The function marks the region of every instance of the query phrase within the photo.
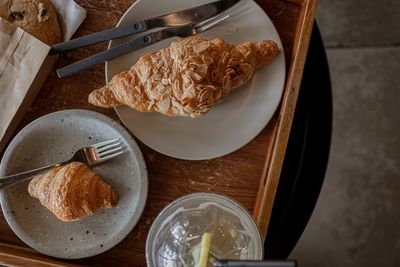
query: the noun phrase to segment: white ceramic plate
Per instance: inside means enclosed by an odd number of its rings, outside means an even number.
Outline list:
[[[36,199],[30,197],[27,191],[28,181],[13,186],[0,191],[0,196],[3,213],[9,225],[21,240],[39,252],[56,257],[74,259],[92,256],[104,252],[118,243],[130,232],[141,216],[146,201],[148,184],[147,173],[144,160],[139,148],[128,132],[116,122],[103,115],[91,111],[77,110],[66,110],[47,115],[34,121],[23,129],[13,140],[8,147],[3,157],[0,168],[0,176],[24,171],[68,159],[78,149],[83,146],[93,144],[103,140],[120,137],[125,146],[125,153],[113,159],[92,168],[98,174],[111,185],[119,197],[119,202],[115,208],[102,210],[95,214],[75,222],[64,222],[59,220]]]
[[[158,152],[177,158],[194,160],[209,159],[225,155],[240,148],[252,140],[266,125],[272,117],[280,102],[285,82],[285,61],[281,42],[278,34],[270,19],[258,5],[251,0],[243,0],[227,12],[232,16],[228,20],[200,35],[209,38],[221,38],[233,43],[238,44],[248,41],[255,41],[265,39],[271,39],[278,43],[280,54],[272,63],[258,70],[248,83],[232,92],[224,102],[212,108],[210,112],[204,116],[194,119],[190,118],[170,117],[155,113],[139,113],[127,107],[120,107],[116,108],[118,115],[127,128],[141,141]],[[138,0],[125,14],[121,19],[119,24],[136,21],[179,10],[212,2],[212,0],[150,0],[152,1]],[[106,63],[106,81],[110,81],[113,75],[130,68],[143,55],[167,47],[174,39],[169,39],[144,49],[126,55]],[[110,48],[129,39],[129,37],[124,39],[110,42]]]

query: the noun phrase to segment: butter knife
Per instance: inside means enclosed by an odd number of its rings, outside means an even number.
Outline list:
[[[243,260],[217,260],[213,263],[214,267],[295,267],[297,266],[297,262],[292,260],[280,260],[282,261],[276,260],[253,261],[247,260],[249,261]]]
[[[188,25],[179,27],[165,28],[156,32],[152,32],[128,42],[119,45],[110,49],[91,56],[78,61],[64,67],[56,70],[58,77],[63,78],[71,75],[91,67],[97,64],[103,63],[109,60],[142,48],[146,47],[162,40],[174,37],[182,37],[182,38],[198,34],[205,31],[230,17],[227,15],[221,14],[220,15],[194,25]]]
[[[171,13],[141,21],[134,22],[130,23],[106,30],[81,37],[65,42],[57,44],[52,46],[50,53],[53,54],[71,50],[87,46],[112,39],[120,38],[149,30],[154,28],[163,27],[177,27],[196,23],[212,17],[228,9],[240,1],[241,0],[222,0],[218,1],[192,8]]]

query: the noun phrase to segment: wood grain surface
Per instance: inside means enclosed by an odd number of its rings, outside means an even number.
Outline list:
[[[257,3],[268,13],[279,33],[284,46],[288,77],[283,101],[273,118],[263,131],[253,140],[243,148],[226,156],[212,160],[198,161],[188,161],[171,158],[154,151],[137,140],[145,158],[149,174],[149,194],[144,212],[138,224],[124,240],[112,249],[100,255],[81,260],[62,261],[39,254],[26,246],[11,230],[1,213],[0,218],[0,263],[24,266],[62,265],[131,266],[145,266],[145,242],[149,227],[160,210],[173,200],[189,193],[198,192],[213,192],[227,195],[239,201],[252,212],[260,227],[263,236],[265,237],[288,138],[299,87],[317,0],[258,0]],[[87,98],[90,92],[105,84],[104,64],[64,79],[59,79],[53,71],[48,78],[16,132],[35,119],[52,112],[67,109],[87,109],[99,112],[119,121],[114,110],[95,107],[87,103]],[[134,1],[130,0],[77,0],[88,12],[86,19],[74,37],[78,37],[115,26],[119,19]],[[66,53],[60,56],[55,69],[106,49],[106,43]]]

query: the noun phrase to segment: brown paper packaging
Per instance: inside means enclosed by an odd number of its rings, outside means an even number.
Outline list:
[[[3,150],[9,139],[33,101],[51,70],[57,60],[57,56],[49,56],[50,46],[47,45],[21,29],[0,18],[0,152]]]

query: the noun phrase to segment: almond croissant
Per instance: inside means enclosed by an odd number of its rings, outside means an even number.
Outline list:
[[[110,83],[99,89],[92,92],[89,96],[89,103],[102,107],[114,107],[122,105],[126,105],[140,112],[151,112],[155,111],[172,116],[196,117],[207,113],[213,105],[221,102],[231,90],[245,84],[252,76],[254,70],[270,62],[278,53],[278,48],[275,42],[268,40],[251,43],[247,42],[237,46],[219,39],[209,41],[201,37],[196,36],[173,42],[169,47],[142,57],[130,70],[121,72],[113,77]]]
[[[111,208],[117,204],[118,198],[109,185],[102,180],[98,175],[89,169],[85,164],[77,162],[72,162],[70,164],[55,168],[46,173],[34,177],[29,184],[28,191],[31,196],[39,199],[41,203],[57,216],[60,220],[67,221],[73,221],[92,214],[102,208]]]

